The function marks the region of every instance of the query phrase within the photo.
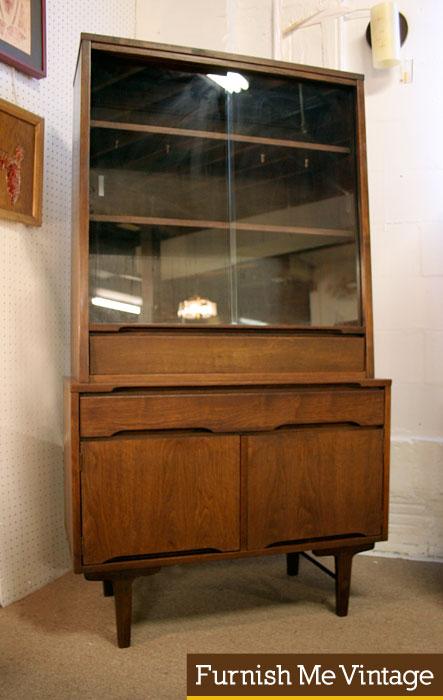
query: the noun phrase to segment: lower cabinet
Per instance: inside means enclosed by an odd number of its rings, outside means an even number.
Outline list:
[[[103,580],[105,595],[115,596],[119,647],[130,645],[131,585],[136,576],[149,575],[168,565],[275,553],[286,554],[287,574],[297,575],[300,553],[312,550],[316,556],[334,556],[336,587],[336,613],[347,615],[353,556],[387,537],[389,442],[389,383],[384,380],[365,380],[364,384],[312,385],[291,387],[165,388],[151,388],[117,391],[82,391],[68,382],[65,387],[66,416],[65,433],[65,481],[67,528],[76,571],[91,580]]]
[[[84,441],[82,448],[81,488],[82,492],[82,540],[83,560],[84,564],[95,564],[126,557],[195,550],[233,551],[240,548],[240,436],[207,436],[201,435],[147,436]]]
[[[380,534],[382,525],[383,465],[383,430],[378,428],[319,427],[310,429],[279,431],[243,437],[248,482],[247,497],[247,535],[248,549],[260,549],[279,544],[288,544],[294,541],[325,538],[344,535],[375,536]]]
[[[174,553],[239,550],[241,540],[248,550],[258,550],[279,545],[344,536],[376,536],[381,534],[383,482],[383,429],[333,426],[283,430],[245,435],[156,434],[84,441],[82,449],[82,526],[83,560],[86,565],[107,562],[121,558]]]

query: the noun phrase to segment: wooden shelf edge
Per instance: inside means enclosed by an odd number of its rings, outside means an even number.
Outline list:
[[[90,221],[101,223],[127,223],[135,225],[148,225],[182,227],[187,228],[217,229],[228,230],[232,225],[236,230],[247,231],[257,231],[261,232],[327,236],[340,237],[353,240],[354,234],[353,230],[294,226],[265,225],[263,224],[239,222],[235,221],[231,223],[220,221],[169,218],[119,215],[90,214]]]
[[[252,385],[259,384],[263,385],[292,384],[341,383],[358,382],[367,378],[364,372],[344,373],[331,372],[329,373],[278,373],[256,374],[252,373],[234,374],[229,373],[217,374],[162,374],[140,375],[90,375],[90,383],[97,386],[106,385],[115,387],[148,386],[191,386]]]
[[[392,383],[392,379],[378,378],[351,378],[347,374],[345,378],[336,376],[328,381],[317,377],[315,381],[301,381],[299,376],[296,381],[284,383],[293,388],[297,389],[301,386],[316,386],[331,385],[343,387],[354,386],[366,388],[377,388],[390,387]],[[115,389],[127,388],[136,389],[157,389],[158,385],[153,386],[146,382],[135,385],[131,382],[126,385],[96,382],[92,376],[90,382],[80,382],[76,379],[71,377],[64,377],[65,388],[72,393],[83,393],[87,394],[110,393]],[[191,388],[196,388],[200,391],[205,389],[212,390],[224,389],[228,390],[233,388],[239,390],[235,384],[226,382],[222,384],[211,385],[209,382]],[[268,381],[264,383],[256,383],[248,386],[248,390],[263,390],[263,386],[266,385],[266,389],[270,388],[277,390],[281,388],[281,383]],[[175,384],[168,387],[170,389],[182,388],[181,385]],[[191,387],[187,386],[182,389],[188,389]]]
[[[265,145],[302,150],[311,150],[323,152],[342,154],[350,154],[352,150],[348,147],[316,142],[309,142],[278,138],[253,136],[234,133],[229,135],[223,132],[188,129],[143,124],[127,122],[115,122],[107,120],[99,120],[93,119],[91,122],[91,128],[113,129],[123,131],[132,131],[141,133],[167,135],[174,136],[181,136],[189,138],[196,138],[262,145]]]
[[[256,334],[258,332],[270,333],[277,332],[301,333],[309,335],[317,335],[321,334],[334,335],[354,335],[363,336],[365,333],[365,328],[361,326],[318,326],[296,325],[280,325],[258,326],[234,325],[174,324],[142,324],[136,323],[132,324],[98,323],[89,323],[89,333],[104,333],[127,332],[134,333],[146,331],[152,331],[156,332],[169,331],[181,333],[189,331],[214,332],[221,332],[228,331],[234,334],[243,332]]]

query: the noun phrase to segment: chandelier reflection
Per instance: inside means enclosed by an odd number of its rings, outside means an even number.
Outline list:
[[[200,320],[205,320],[217,317],[217,304],[207,299],[197,296],[195,296],[181,302],[180,302],[177,314],[178,317],[185,321]]]

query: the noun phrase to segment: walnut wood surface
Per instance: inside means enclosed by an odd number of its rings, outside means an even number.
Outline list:
[[[353,557],[360,552],[371,550],[375,546],[372,544],[351,547],[344,547],[333,550],[314,550],[315,556],[334,556],[335,564],[335,582],[336,604],[336,612],[337,616],[342,617],[347,616],[348,612]]]
[[[248,446],[247,460],[248,478],[248,547],[254,549],[305,538],[321,537],[354,533],[366,536],[380,536],[382,517],[383,456],[383,432],[379,429],[318,428],[289,431],[244,437]]]
[[[140,375],[92,375],[90,383],[77,383],[78,389],[86,393],[107,392],[122,388],[153,387],[199,387],[244,386],[250,387],[264,385],[293,385],[300,384],[321,385],[342,383],[346,385],[357,384],[368,386],[364,372],[337,372],[333,373],[323,372],[300,373],[296,372],[282,372],[240,373],[230,372],[232,373],[196,374],[189,373],[185,375],[177,373]],[[391,380],[373,380],[377,382]]]
[[[240,439],[235,436],[199,436],[158,436],[95,441],[87,441],[83,445],[82,492],[83,534],[83,560],[85,564],[101,563],[116,557],[197,549],[239,550]]]
[[[229,230],[233,224],[238,231],[253,231],[273,233],[303,234],[317,236],[315,235],[341,237],[345,239],[352,239],[353,235],[353,230],[344,229],[324,228],[309,226],[293,226],[250,223],[240,221],[228,222],[216,220],[176,218],[140,216],[130,215],[100,214],[94,214],[90,216],[90,220],[96,222],[125,223],[137,225],[170,226],[174,227],[203,228]]]
[[[87,308],[88,294],[87,256],[88,246],[87,236],[88,218],[89,128],[91,124],[89,111],[90,69],[90,59],[91,41],[94,49],[107,50],[118,60],[118,54],[143,57],[150,61],[170,59],[178,66],[181,60],[185,63],[200,63],[203,69],[212,61],[214,66],[225,64],[227,68],[238,62],[237,68],[246,67],[253,70],[323,81],[357,87],[356,105],[358,128],[358,151],[362,150],[363,162],[359,165],[360,217],[360,227],[362,231],[362,253],[367,249],[366,240],[368,236],[368,214],[365,202],[365,178],[364,109],[360,76],[302,66],[281,62],[277,63],[251,57],[231,56],[207,51],[141,42],[134,42],[124,39],[91,35],[84,35],[83,39],[78,73],[83,76],[81,80],[81,97],[75,111],[82,115],[75,131],[74,148],[74,181],[78,184],[73,199],[74,216],[78,216],[77,233],[74,237],[73,268],[73,353],[73,376],[82,381],[88,381],[88,342],[86,330],[88,312]],[[314,366],[313,372],[345,371],[349,373],[370,371],[370,366],[365,363],[356,370],[353,352],[350,366],[342,369],[346,363],[341,351],[334,350],[340,358],[332,369]],[[363,265],[363,303],[365,318],[372,319],[367,279],[369,266],[369,259],[367,255]],[[145,374],[145,369],[139,372],[128,372],[123,369],[99,372],[96,368],[90,372],[92,376],[111,374],[116,375]],[[364,347],[368,363],[372,362],[372,338],[369,330],[368,344]],[[158,374],[154,369],[148,368],[149,374]],[[287,227],[292,230],[298,227]]]
[[[366,370],[368,378],[374,376],[373,322],[372,299],[371,262],[369,224],[368,178],[367,173],[366,138],[365,119],[364,84],[360,82],[357,86],[356,99],[356,117],[357,123],[356,142],[358,157],[358,163],[357,178],[358,186],[360,245],[360,267],[363,322],[366,328]]]
[[[383,500],[382,509],[383,513],[382,534],[382,540],[388,540],[389,510],[389,493],[390,471],[390,449],[391,427],[391,382],[385,387],[385,406],[384,429],[384,471],[383,494]]]
[[[132,600],[132,590],[133,578],[128,577],[113,580],[113,588],[115,603],[118,648],[126,648],[130,646],[131,634]]]
[[[66,434],[65,440],[67,525],[75,568],[88,578],[110,580],[115,597],[119,646],[130,645],[131,580],[159,566],[288,552],[288,572],[295,574],[299,553],[310,549],[337,557],[337,613],[347,613],[352,555],[387,537],[390,381],[373,381],[372,311],[363,87],[359,76],[292,64],[122,39],[84,35],[75,85],[76,111],[74,131],[72,381],[65,386]],[[356,141],[362,308],[361,328],[350,327],[340,334],[330,329],[252,329],[248,332],[209,328],[115,330],[88,327],[89,161],[91,47],[113,60],[121,56],[168,66],[244,70],[340,85],[355,91]],[[195,226],[196,219],[176,219],[169,224]],[[168,134],[183,136],[179,124],[169,124]],[[212,210],[204,217],[227,227]],[[135,218],[113,217],[120,223],[135,223]],[[275,227],[262,223],[262,230],[272,236]],[[297,141],[279,142],[278,146],[299,147]],[[166,223],[158,218],[137,223]],[[140,127],[124,123],[122,127],[133,130]],[[253,145],[257,137],[245,137]],[[287,226],[288,234],[298,227]]]
[[[65,525],[75,572],[81,571],[81,543],[80,498],[80,441],[79,418],[79,394],[72,391],[70,380],[65,380],[64,385],[64,485],[65,507]]]
[[[372,544],[380,540],[379,536],[369,537],[345,536],[341,537],[321,538],[313,540],[304,540],[294,544],[263,548],[252,550],[241,549],[227,552],[214,552],[207,553],[195,551],[171,555],[167,554],[145,558],[124,559],[101,564],[83,565],[82,572],[87,579],[98,580],[126,571],[145,571],[149,563],[153,567],[162,567],[186,564],[191,564],[242,558],[246,557],[267,556],[278,554],[285,554],[289,552],[302,552],[311,551],[317,547],[334,549],[339,547]]]
[[[187,374],[234,373],[273,373],[365,372],[365,344],[363,338],[348,336],[339,337],[321,336],[272,334],[222,334],[212,335],[210,329],[205,333],[188,333],[184,335],[165,332],[120,334],[90,334],[90,366],[92,375],[119,375],[166,374],[179,370],[184,379]]]
[[[90,102],[90,44],[85,41],[81,45],[78,65],[74,82],[74,119],[73,126],[72,235],[71,268],[71,372],[73,377],[80,381],[87,381],[89,377],[88,316],[88,304],[89,292],[88,288],[89,246],[89,124]]]
[[[219,432],[270,430],[286,425],[352,422],[361,425],[382,425],[384,421],[385,404],[383,391],[376,389],[319,389],[315,387],[310,389],[252,392],[247,390],[229,391],[213,393],[165,391],[156,393],[131,393],[103,396],[83,396],[80,401],[80,414],[81,436],[86,437],[106,437],[122,431],[146,430],[194,429],[199,428]]]
[[[270,74],[279,74],[339,84],[354,85],[365,76],[359,74],[318,67],[310,66],[241,55],[216,52],[204,49],[177,46],[158,43],[89,34],[85,32],[82,36],[82,42],[92,42],[92,49],[108,52],[112,54],[122,54],[162,59],[166,58],[189,63],[210,64],[223,67],[234,67],[238,69],[261,71]]]
[[[215,140],[230,141],[240,143],[249,143],[263,145],[269,145],[306,150],[314,150],[333,153],[350,153],[350,148],[336,145],[303,141],[299,141],[286,139],[268,138],[231,133],[188,129],[142,124],[101,120],[91,120],[91,127],[123,130],[144,133],[171,135]]]
[[[246,330],[252,335],[258,331],[261,332],[275,333],[275,331],[306,332],[314,334],[331,335],[351,335],[364,336],[365,330],[364,326],[350,325],[344,325],[324,326],[300,324],[275,324],[266,327],[250,325],[246,326],[241,326],[230,324],[217,324],[217,326],[211,327],[211,333],[223,331],[228,331],[234,334]],[[180,333],[187,333],[197,330],[204,333],[207,329],[196,321],[195,323],[187,322],[185,326],[169,323],[139,323],[135,324],[113,323],[89,323],[89,331],[92,333],[129,332],[158,329],[161,330],[167,330],[180,331]]]

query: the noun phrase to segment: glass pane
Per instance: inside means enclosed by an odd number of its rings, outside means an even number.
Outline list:
[[[230,296],[229,231],[178,227],[142,226],[129,224],[92,223],[90,231],[90,322],[128,324],[134,323],[175,324],[191,323],[208,324],[228,324],[231,319]]]
[[[355,242],[338,236],[314,236],[307,234],[271,234],[264,232],[242,231],[237,233],[237,255],[238,323],[242,325],[298,325],[329,326],[359,323],[359,305],[355,259],[356,255]]]
[[[279,76],[272,77],[259,74],[243,73],[249,87],[233,95],[233,129],[236,133],[299,141],[316,142],[334,145],[350,146],[353,141],[353,130],[354,94],[351,88],[341,86],[337,87],[320,83],[301,81]]]
[[[181,137],[104,128],[93,128],[91,132],[90,179],[90,209],[92,214],[164,218],[226,221],[228,216],[226,175],[227,161],[227,142],[220,140]]]
[[[301,227],[342,230],[354,236],[355,216],[353,161],[349,154],[315,151],[260,145],[245,146],[234,144],[234,193],[236,222],[246,223],[268,224],[272,226]]]
[[[281,325],[329,326],[361,323],[358,247],[354,106],[354,88],[248,72],[244,73],[185,65],[162,64],[93,52],[90,161],[91,259],[91,322],[164,324]]]
[[[236,250],[236,301],[237,323],[241,325],[287,325],[326,326],[360,324],[360,308],[358,268],[355,155],[354,151],[353,92],[348,88],[245,73],[248,87],[230,97],[232,119],[229,123],[232,155],[231,204]]]
[[[168,127],[226,132],[226,96],[207,75],[191,65],[187,68],[173,69],[164,64],[153,64],[129,58],[116,58],[103,52],[93,52],[92,71],[92,92],[91,115],[92,119]]]

